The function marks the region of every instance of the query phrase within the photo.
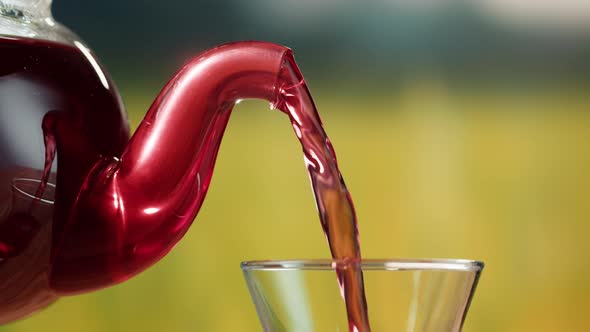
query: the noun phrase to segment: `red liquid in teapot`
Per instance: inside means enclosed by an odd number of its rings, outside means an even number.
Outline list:
[[[211,102],[201,86],[193,86],[180,79],[172,81],[157,99],[126,150],[128,131],[120,103],[111,83],[86,48],[80,45],[76,48],[43,41],[0,39],[0,49],[3,59],[0,66],[0,169],[0,322],[11,320],[46,304],[61,295],[96,289],[126,280],[161,258],[184,234],[192,222],[202,203],[210,181],[218,148],[233,106],[224,104],[219,108],[192,108],[193,101]],[[320,220],[334,258],[360,260],[357,224],[352,201],[338,168],[334,152],[304,81],[290,54],[284,58],[280,76],[287,80],[278,86],[278,97],[272,105],[287,114],[301,144],[319,212]],[[364,294],[362,270],[349,267],[338,271],[338,281],[345,297],[350,331],[370,331]],[[13,185],[23,178],[29,180],[28,203],[13,204],[20,192]],[[49,190],[31,190],[30,184],[44,177],[56,184],[54,196]],[[180,73],[199,72],[203,61],[190,62]],[[17,274],[25,274],[30,281],[11,286]],[[56,174],[49,173],[55,151],[58,165]],[[253,85],[265,78],[263,74],[250,76]],[[188,96],[176,92],[179,86],[194,92]],[[36,195],[55,201],[54,204],[30,198]],[[10,299],[2,294],[9,286],[15,295]],[[8,264],[19,259],[23,264]],[[170,109],[188,110],[174,113]]]
[[[45,306],[58,296],[49,287],[50,259],[54,236],[58,236],[65,222],[65,217],[89,169],[97,161],[99,154],[120,155],[128,140],[128,128],[118,95],[114,91],[112,84],[104,74],[97,75],[98,64],[94,65],[87,59],[92,56],[88,51],[50,42],[2,37],[0,41],[0,185],[0,323],[8,322]],[[42,123],[48,112],[56,112],[61,118],[58,129],[61,134],[55,136],[57,143],[68,146],[69,155],[58,155],[60,189],[46,188],[42,201],[33,199],[39,185],[45,160],[45,150]],[[57,195],[62,200],[59,208],[53,204]],[[54,173],[48,178],[53,184],[58,180]]]

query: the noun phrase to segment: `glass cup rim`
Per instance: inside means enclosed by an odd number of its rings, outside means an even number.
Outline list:
[[[484,267],[483,261],[460,259],[364,259],[360,260],[352,259],[290,259],[288,260],[261,260],[245,261],[240,264],[241,268],[244,272],[251,271],[282,271],[305,270],[328,270],[345,269],[348,267],[360,266],[362,270],[399,271],[450,271],[481,272]]]

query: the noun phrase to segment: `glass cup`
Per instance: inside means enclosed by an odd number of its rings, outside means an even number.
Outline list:
[[[260,320],[263,330],[268,332],[285,331],[348,331],[349,327],[344,303],[336,277],[336,269],[361,268],[363,272],[369,319],[372,331],[439,332],[460,332],[483,266],[483,262],[464,260],[437,260],[365,260],[361,262],[330,260],[296,260],[243,262],[241,266]]]

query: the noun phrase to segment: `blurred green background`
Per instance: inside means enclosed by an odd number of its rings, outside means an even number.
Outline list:
[[[549,2],[506,0],[491,1],[378,0],[362,3],[345,0],[250,0],[89,1],[55,0],[54,17],[80,34],[93,48],[119,85],[134,129],[166,80],[192,55],[222,42],[244,39],[264,39],[292,46],[339,158],[339,163],[357,208],[365,258],[466,258],[484,260],[486,267],[465,325],[465,332],[580,331],[587,330],[590,289],[590,173],[590,4],[575,0]],[[208,196],[195,224],[185,238],[163,261],[141,275],[118,286],[95,293],[65,299],[26,320],[0,327],[0,331],[260,331],[257,318],[238,265],[244,259],[325,258],[330,255],[321,231],[300,149],[287,118],[261,101],[246,101],[236,108],[226,132]]]

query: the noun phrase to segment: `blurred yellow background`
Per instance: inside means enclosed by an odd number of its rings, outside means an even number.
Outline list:
[[[580,331],[587,329],[590,292],[590,223],[590,81],[590,15],[579,18],[573,1],[566,1],[564,6],[529,12],[520,8],[537,2],[493,1],[479,12],[495,18],[480,26],[461,1],[449,1],[443,12],[431,10],[432,1],[424,1],[428,15],[403,1],[394,1],[398,7],[371,6],[354,12],[355,5],[327,1],[280,4],[257,0],[247,6],[233,1],[206,1],[198,5],[176,0],[166,2],[104,1],[88,4],[55,0],[55,16],[82,35],[113,72],[128,109],[133,129],[176,66],[197,51],[231,39],[265,39],[287,44],[294,49],[337,154],[341,170],[355,202],[359,220],[364,258],[465,258],[483,260],[486,266],[465,325],[465,332]],[[260,331],[259,324],[238,264],[245,259],[328,258],[329,252],[322,233],[299,146],[287,118],[261,101],[245,101],[236,107],[224,138],[208,196],[194,225],[177,247],[160,263],[132,280],[96,293],[63,299],[29,319],[0,327],[0,331]],[[454,27],[444,31],[431,27],[433,23]],[[268,14],[268,26],[256,21]],[[203,19],[186,22],[191,13]],[[132,32],[114,32],[129,26]],[[381,10],[381,17],[368,9]]]

